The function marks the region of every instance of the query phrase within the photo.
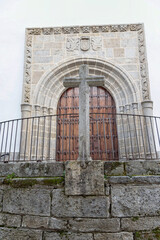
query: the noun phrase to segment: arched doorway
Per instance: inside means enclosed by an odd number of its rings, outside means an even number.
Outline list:
[[[101,87],[90,87],[90,148],[91,156],[93,160],[118,160],[118,142],[116,122],[116,118],[115,114],[116,112],[116,108],[114,100],[110,93],[105,89]],[[59,100],[57,110],[58,118],[57,116],[56,156],[56,161],[75,160],[78,158],[78,145],[79,139],[78,132],[79,98],[79,88],[68,88],[62,95]]]

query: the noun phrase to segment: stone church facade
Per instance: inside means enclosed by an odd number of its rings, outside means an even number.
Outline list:
[[[26,29],[25,65],[23,90],[22,105],[21,104],[22,117],[53,115],[57,114],[58,103],[61,97],[67,89],[63,85],[63,78],[70,77],[74,78],[78,76],[79,68],[82,64],[87,64],[89,68],[89,76],[103,75],[105,80],[104,88],[113,99],[116,109],[116,113],[149,115],[152,116],[152,102],[150,96],[147,61],[146,55],[144,29],[143,24],[131,24],[129,25],[115,25],[70,27],[40,28]],[[131,149],[131,145],[129,150],[125,149],[122,131],[122,123],[119,123],[117,116],[118,147],[119,145],[119,157],[124,159],[126,150],[130,155]],[[52,121],[53,127],[51,141],[52,154],[49,158],[56,159],[56,117]],[[135,143],[142,148],[142,138]],[[137,146],[133,143],[133,151],[137,154]],[[131,143],[137,140],[130,136]],[[49,150],[45,149],[47,158],[47,153]],[[34,146],[33,148],[33,159],[34,157]],[[38,150],[41,152],[41,145]],[[141,135],[138,131],[137,135]]]

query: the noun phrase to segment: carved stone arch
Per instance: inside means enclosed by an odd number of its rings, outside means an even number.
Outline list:
[[[114,64],[103,59],[87,58],[74,58],[63,62],[53,69],[45,73],[41,78],[35,89],[33,94],[34,96],[33,105],[37,105],[44,106],[49,108],[53,108],[53,113],[56,113],[56,108],[59,98],[65,89],[62,83],[64,77],[72,77],[78,75],[79,67],[82,64],[88,64],[89,68],[89,74],[94,75],[101,75],[105,76],[105,87],[112,95],[116,103],[118,112],[120,106],[130,105],[136,102],[140,102],[141,96],[140,91],[132,78],[125,70]]]

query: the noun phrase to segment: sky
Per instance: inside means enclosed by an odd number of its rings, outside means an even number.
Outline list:
[[[137,23],[144,23],[145,29],[147,53],[149,71],[149,75],[151,91],[151,95],[154,105],[154,115],[160,116],[160,63],[159,59],[160,55],[160,0],[0,0],[0,121],[17,118],[21,117],[20,104],[21,104],[24,64],[24,52],[25,28],[30,27],[52,27],[61,26],[84,25],[126,24]]]

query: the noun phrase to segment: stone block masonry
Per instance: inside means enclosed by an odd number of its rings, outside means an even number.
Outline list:
[[[67,163],[20,163],[16,166],[17,163],[9,164],[0,164],[1,169],[0,176],[0,240],[25,240],[29,239],[34,240],[160,240],[160,178],[159,173],[160,161],[152,161],[108,162],[97,161],[90,164],[87,171],[87,168],[80,171],[77,163],[78,172],[77,181],[75,176],[76,162],[73,162],[74,168],[69,168],[69,175],[67,175],[68,168],[73,164]],[[83,190],[83,183],[81,183],[82,189],[78,187],[78,196],[77,191],[78,182],[81,180],[81,172],[85,180],[87,175],[93,173],[95,165],[97,169],[97,176],[92,180],[99,182],[98,175],[103,183],[99,186],[104,191],[94,191],[93,185],[87,190],[92,194],[88,195]],[[66,193],[66,186],[68,190],[68,181],[74,180],[74,184],[72,184],[72,191]],[[93,177],[87,179],[87,184],[89,184]],[[74,175],[70,180],[68,176],[72,176],[72,169]]]

